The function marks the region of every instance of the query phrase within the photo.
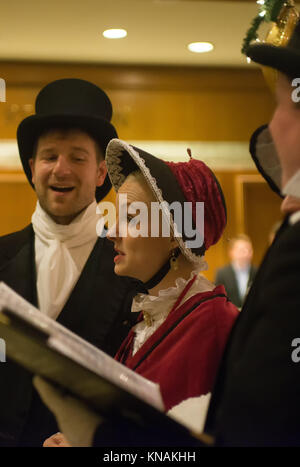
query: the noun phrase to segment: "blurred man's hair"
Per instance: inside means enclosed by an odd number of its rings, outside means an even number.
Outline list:
[[[252,242],[249,236],[243,233],[241,233],[229,239],[229,241],[228,245],[230,249],[232,248],[237,241],[243,241],[248,243],[252,245]]]

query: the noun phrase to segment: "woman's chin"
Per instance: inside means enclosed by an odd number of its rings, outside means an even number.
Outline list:
[[[136,279],[143,282],[143,279],[140,277],[134,272],[128,268],[127,269],[125,265],[116,264],[114,268],[114,271],[116,275],[120,276],[124,276],[129,277],[133,279]]]
[[[114,271],[116,275],[125,276],[129,276],[128,272],[129,272],[125,265],[119,264],[115,264],[114,269]]]

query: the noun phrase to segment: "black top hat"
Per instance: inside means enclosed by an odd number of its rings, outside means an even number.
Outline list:
[[[247,56],[252,60],[262,65],[268,66],[277,70],[289,76],[293,76],[298,75],[300,78],[300,22],[299,20],[289,41],[286,46],[277,46],[265,43],[256,43],[249,46],[246,52]]]
[[[26,175],[32,187],[31,172],[28,161],[33,155],[34,146],[41,133],[48,129],[64,127],[71,128],[78,128],[87,132],[90,136],[96,140],[105,155],[106,147],[110,140],[117,137],[117,133],[114,127],[110,122],[112,115],[112,106],[110,100],[104,91],[94,84],[84,80],[78,79],[61,79],[50,83],[43,88],[37,96],[35,106],[36,114],[25,118],[19,125],[17,131],[17,139],[21,161]],[[104,184],[96,189],[96,198],[98,201],[104,197],[111,188],[111,184],[107,175]]]

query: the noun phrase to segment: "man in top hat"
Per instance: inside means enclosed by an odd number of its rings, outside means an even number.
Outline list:
[[[4,281],[18,293],[45,313],[109,354],[113,356],[132,325],[130,307],[135,284],[129,279],[117,277],[114,273],[113,250],[112,244],[104,237],[98,237],[96,228],[99,217],[96,213],[97,201],[101,200],[109,191],[111,187],[107,174],[104,158],[106,146],[118,134],[111,123],[112,109],[111,103],[105,92],[92,83],[78,79],[62,79],[49,84],[42,89],[36,99],[36,114],[28,117],[20,123],[17,132],[19,151],[25,174],[36,192],[38,200],[31,224],[22,230],[0,238],[0,281]],[[0,446],[38,445],[57,428],[54,418],[42,403],[37,393],[33,388],[30,374],[10,361],[1,367],[0,404]]]
[[[300,292],[299,288],[300,272],[300,108],[295,99],[293,79],[300,78],[300,23],[298,23],[287,46],[282,47],[261,43],[250,46],[246,54],[254,61],[273,68],[278,71],[277,88],[277,107],[268,128],[263,128],[254,134],[250,148],[257,166],[273,189],[285,196],[281,209],[286,216],[273,241],[259,269],[251,289],[229,340],[211,403],[206,426],[206,430],[213,434],[218,445],[270,445],[277,446],[300,445]]]

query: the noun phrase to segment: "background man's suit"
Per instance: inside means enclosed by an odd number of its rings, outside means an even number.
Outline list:
[[[231,264],[229,264],[217,270],[216,277],[215,281],[216,285],[224,285],[226,291],[229,298],[236,306],[240,308],[242,306],[244,299],[240,294],[237,280],[235,272]],[[253,281],[255,275],[258,269],[251,264],[249,272],[248,287],[250,287]]]
[[[74,289],[58,318],[57,321],[101,349],[113,356],[128,333],[133,323],[131,315],[130,307],[134,291],[135,282],[130,279],[119,277],[114,274],[114,258],[113,244],[106,239],[99,237]],[[54,417],[41,402],[37,392],[32,390],[31,376],[26,370],[9,361],[1,365],[0,406],[0,446],[12,446],[20,444],[38,445],[32,443],[42,443],[46,437],[58,431]],[[34,245],[34,234],[31,224],[23,230],[0,238],[0,280],[6,283],[27,300],[36,306],[37,302],[36,279]],[[30,410],[32,425],[26,424]],[[36,426],[37,432],[33,433]]]

